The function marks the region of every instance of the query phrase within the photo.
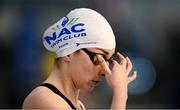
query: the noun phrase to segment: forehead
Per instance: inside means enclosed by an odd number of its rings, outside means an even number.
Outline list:
[[[105,55],[110,57],[114,54],[115,50],[116,49],[108,49],[94,48],[88,48],[88,50],[98,53],[101,53]]]

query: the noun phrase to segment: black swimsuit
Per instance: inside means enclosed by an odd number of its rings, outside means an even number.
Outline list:
[[[77,110],[70,100],[57,89],[54,85],[48,83],[44,83],[39,86],[44,86],[48,88],[54,92],[56,94],[63,98],[69,105],[73,110]],[[80,103],[81,109],[83,109],[82,105]]]

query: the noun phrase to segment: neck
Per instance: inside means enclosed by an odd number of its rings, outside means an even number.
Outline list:
[[[70,75],[70,73],[68,73],[68,70],[70,69],[63,67],[59,68],[55,67],[48,78],[45,82],[47,83],[51,83],[52,84],[60,91],[75,105],[79,104],[78,103],[79,91],[80,90],[76,88],[72,79]]]

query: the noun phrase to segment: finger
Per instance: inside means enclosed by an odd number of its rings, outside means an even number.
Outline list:
[[[111,69],[110,71],[109,67],[104,59],[103,57],[102,59],[102,57],[98,55],[97,57],[99,61],[103,61],[102,62],[101,64],[105,71],[105,73],[109,74],[110,76],[111,72]]]
[[[134,71],[132,77],[131,75],[128,79],[128,83],[129,83],[136,79],[137,75],[137,71]]]
[[[117,51],[117,55],[121,62],[120,64],[125,66],[126,64],[126,60],[124,56],[118,52]]]
[[[97,58],[100,63],[104,62],[105,61],[103,57],[101,55],[97,55]]]
[[[129,58],[130,57],[126,57],[127,63],[126,68],[128,73],[131,71],[132,67],[132,63]]]
[[[111,62],[112,66],[117,65],[115,64],[120,64],[115,60],[112,60]]]

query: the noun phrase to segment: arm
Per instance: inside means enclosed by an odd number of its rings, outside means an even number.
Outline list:
[[[127,96],[128,98],[127,93],[127,92],[122,91],[122,92],[119,90],[115,91],[113,91],[113,95],[112,100],[111,109],[120,109],[124,110],[126,108]]]
[[[137,72],[135,71],[134,70],[133,75],[128,77],[128,75],[132,68],[132,64],[129,58],[128,57],[124,58],[125,57],[120,54],[121,53],[117,53],[117,55],[121,62],[120,65],[117,61],[113,60],[112,65],[112,70],[110,70],[106,62],[104,61],[102,64],[103,67],[105,71],[106,80],[111,89],[112,89],[113,93],[111,108],[112,109],[122,109],[122,110],[126,109],[126,104],[128,96],[128,84],[133,81],[136,77],[137,76]],[[100,60],[104,60],[102,58],[98,57]]]

